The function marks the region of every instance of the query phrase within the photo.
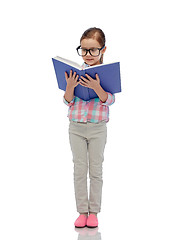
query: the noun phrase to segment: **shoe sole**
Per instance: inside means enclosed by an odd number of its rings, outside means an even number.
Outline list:
[[[87,226],[87,228],[94,228],[98,227],[98,225],[96,226]]]
[[[81,227],[79,226],[75,226],[75,228],[83,228],[88,227],[86,225]]]

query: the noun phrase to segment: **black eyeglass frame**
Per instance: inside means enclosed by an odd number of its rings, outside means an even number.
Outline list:
[[[81,45],[76,48],[76,49],[79,56],[86,56],[89,51],[89,54],[94,57],[99,56],[100,55],[100,51],[104,49],[105,48],[105,44],[102,48],[96,48],[88,49],[84,49],[86,52],[86,54],[84,55],[80,55],[78,51],[80,49],[82,49],[81,46]],[[95,56],[92,55],[90,51],[91,50],[93,49],[98,49],[99,50],[99,54]]]

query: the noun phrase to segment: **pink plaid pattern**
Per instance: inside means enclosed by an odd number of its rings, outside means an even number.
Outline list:
[[[68,118],[73,121],[80,122],[90,122],[97,123],[103,121],[109,122],[109,106],[113,104],[115,101],[115,96],[110,93],[108,93],[108,97],[105,103],[101,102],[99,98],[95,98],[90,100],[91,101],[85,101],[77,97],[74,97],[72,101],[69,104],[63,97],[64,103],[68,106],[69,106],[68,114]]]

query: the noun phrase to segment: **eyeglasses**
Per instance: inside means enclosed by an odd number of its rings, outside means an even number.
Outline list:
[[[89,51],[89,54],[94,57],[99,56],[100,55],[100,51],[104,49],[106,47],[104,46],[101,48],[90,48],[92,49],[81,48],[81,46],[78,46],[76,49],[79,56],[86,56]]]

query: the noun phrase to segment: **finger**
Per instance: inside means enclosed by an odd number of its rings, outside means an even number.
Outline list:
[[[85,86],[87,86],[87,82],[86,84],[83,80],[80,79],[79,81],[80,85]]]
[[[77,75],[75,79],[76,85],[76,87],[79,83],[79,80],[78,79],[79,75]]]
[[[66,71],[65,74],[65,78],[67,82],[68,76],[67,72]]]
[[[71,79],[72,75],[72,70],[70,70],[70,74],[69,76]]]
[[[98,74],[96,74],[96,79],[99,83],[100,81],[100,79]]]
[[[76,75],[76,72],[74,72],[73,77],[74,79]]]
[[[97,74],[96,73],[96,78],[99,79],[99,75]]]
[[[75,80],[77,81],[79,77],[79,75],[77,75]]]
[[[81,82],[77,81],[76,84],[76,86]]]
[[[88,79],[89,80],[93,80],[93,78],[92,78],[87,74],[85,74]]]
[[[79,82],[80,85],[84,87],[86,87],[86,85],[81,82]]]
[[[89,80],[85,78],[82,76],[81,75],[81,80],[82,80],[87,83],[88,83]]]

